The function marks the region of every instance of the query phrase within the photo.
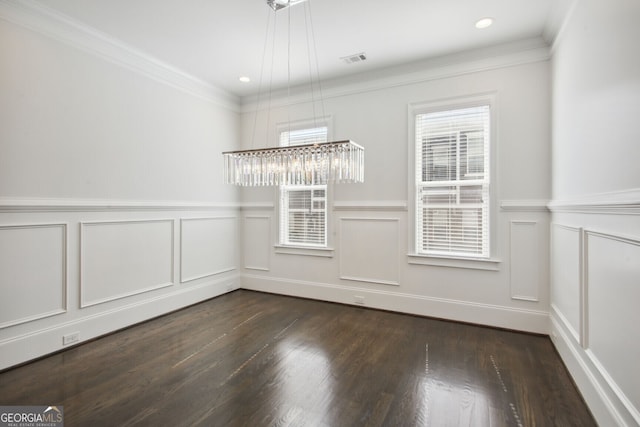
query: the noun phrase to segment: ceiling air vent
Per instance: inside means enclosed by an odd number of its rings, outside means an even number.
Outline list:
[[[365,61],[367,58],[366,54],[363,52],[355,54],[354,54],[339,58],[342,60],[346,63],[349,64]]]

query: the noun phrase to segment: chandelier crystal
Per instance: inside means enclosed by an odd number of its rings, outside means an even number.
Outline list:
[[[319,185],[331,182],[340,183],[357,183],[364,182],[364,148],[354,142],[348,140],[340,141],[261,149],[224,152],[224,170],[226,183],[242,186],[308,185]]]

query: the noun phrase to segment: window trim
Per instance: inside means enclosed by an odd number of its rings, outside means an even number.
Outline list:
[[[498,256],[498,210],[497,161],[498,130],[497,125],[497,92],[492,92],[414,103],[408,105],[408,187],[409,216],[408,227],[408,264],[428,265],[487,270],[499,270],[500,260]],[[489,254],[487,258],[461,256],[444,254],[440,255],[418,253],[417,248],[416,223],[417,217],[415,196],[416,192],[416,118],[419,114],[481,106],[482,105],[490,105],[490,142],[489,153],[490,159],[489,192],[490,196],[489,207]]]
[[[328,187],[325,183],[319,185],[283,185],[279,186],[279,215],[278,219],[280,226],[278,244],[284,247],[313,248],[328,248],[328,212],[327,207]],[[289,224],[289,218],[283,218],[282,212],[282,208],[284,201],[285,190],[290,191],[311,191],[311,205],[310,210],[313,214],[314,209],[313,206],[313,192],[323,189],[324,193],[324,243],[320,244],[307,242],[303,243],[293,242],[285,242],[283,238],[287,234],[282,228],[283,224]],[[296,212],[296,210],[289,209],[289,212]]]
[[[330,247],[325,247],[299,246],[289,245],[278,244],[274,245],[275,253],[280,254],[312,256],[318,257],[333,258],[334,254],[334,248]]]
[[[469,269],[495,271],[499,271],[501,262],[503,261],[497,258],[471,258],[455,256],[446,256],[428,255],[413,253],[408,253],[408,263],[416,265],[438,266]]]
[[[325,230],[326,234],[325,245],[312,245],[286,244],[281,241],[281,226],[282,222],[281,217],[282,213],[281,198],[281,186],[275,186],[276,212],[277,221],[275,225],[276,229],[275,237],[276,241],[273,246],[276,254],[295,255],[322,257],[332,258],[334,255],[334,249],[332,246],[333,238],[333,222],[329,214],[333,211],[333,185],[327,182],[325,192]],[[333,141],[333,116],[327,115],[313,119],[303,119],[286,122],[280,122],[275,125],[275,131],[276,144],[279,145],[280,141],[280,134],[285,131],[293,131],[308,128],[327,126],[327,141]]]

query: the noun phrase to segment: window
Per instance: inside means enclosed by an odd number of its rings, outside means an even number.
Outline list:
[[[318,247],[327,247],[327,220],[326,216],[327,186],[323,185],[299,186],[289,185],[280,187],[280,244],[284,245]],[[327,126],[321,126],[280,132],[279,140],[281,146],[289,146],[327,141],[328,130]]]
[[[480,106],[416,114],[415,125],[416,174],[415,179],[415,226],[416,254],[423,255],[483,258],[489,258],[490,156],[490,105]]]

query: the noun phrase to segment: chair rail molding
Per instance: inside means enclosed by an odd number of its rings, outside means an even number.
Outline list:
[[[507,212],[549,212],[548,206],[549,200],[527,199],[525,200],[502,200],[500,203],[500,210]]]
[[[549,204],[549,208],[551,212],[568,213],[607,214],[624,214],[635,215],[640,214],[640,188],[611,192],[588,195],[577,198],[560,199],[552,200]]]
[[[166,211],[187,210],[191,211],[214,210],[235,210],[244,209],[243,205],[237,202],[211,202],[189,201],[166,201],[132,200],[86,199],[29,198],[0,198],[0,213],[13,212],[76,212],[99,211]]]

